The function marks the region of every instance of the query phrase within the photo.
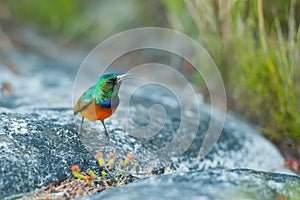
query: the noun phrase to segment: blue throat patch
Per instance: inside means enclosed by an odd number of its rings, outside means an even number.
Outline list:
[[[111,108],[112,106],[112,104],[111,99],[105,102],[102,102],[99,104],[98,105],[104,108]]]

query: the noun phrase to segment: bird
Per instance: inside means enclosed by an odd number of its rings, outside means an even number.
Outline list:
[[[119,99],[118,94],[121,84],[123,80],[133,78],[130,74],[124,74],[120,75],[113,73],[108,73],[110,74],[105,74],[100,77],[95,85],[92,86],[84,92],[78,100],[74,107],[73,112],[74,110],[74,115],[81,114],[82,118],[79,131],[81,132],[83,123],[85,119],[93,121],[99,120],[103,125],[106,137],[109,138],[108,132],[104,122],[104,120],[108,118],[113,115],[117,108],[119,104]]]

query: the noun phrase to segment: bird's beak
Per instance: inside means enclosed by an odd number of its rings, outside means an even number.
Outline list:
[[[117,78],[117,82],[120,82],[126,79],[133,79],[134,77],[130,74],[121,74],[123,75],[118,75]]]

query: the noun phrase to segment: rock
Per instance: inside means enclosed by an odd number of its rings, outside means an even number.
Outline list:
[[[187,169],[192,170],[214,168],[249,168],[257,170],[280,171],[284,166],[284,160],[276,147],[265,138],[261,134],[256,128],[230,115],[227,115],[221,136],[211,152],[200,161],[196,161],[195,158],[197,152],[202,144],[203,136],[199,132],[191,146],[185,154],[181,157],[177,167],[182,170]],[[210,106],[206,105],[201,105],[201,114],[206,115],[205,119],[210,118]],[[203,119],[201,128],[206,127],[209,122],[204,120]]]
[[[210,153],[200,160],[196,159],[198,153],[201,146],[211,118],[211,107],[203,102],[200,106],[200,114],[201,116],[198,131],[195,138],[184,154],[175,161],[174,166],[177,169],[186,171],[189,170],[198,170],[212,168],[249,168],[259,170],[269,170],[273,171],[280,170],[284,167],[284,160],[275,146],[262,136],[260,132],[254,127],[230,115],[227,115],[221,136],[220,137]],[[174,99],[172,104],[168,104],[172,99],[172,97],[165,96],[171,100],[166,101],[153,97],[152,93],[151,89],[143,88],[142,92],[133,97],[135,100],[132,106],[131,113],[131,117],[137,116],[139,121],[135,123],[147,123],[149,107],[155,104],[162,105],[166,111],[166,118],[162,115],[156,116],[156,121],[165,121],[164,126],[160,132],[153,136],[145,138],[139,138],[137,142],[142,142],[143,146],[147,148],[157,156],[162,147],[168,145],[176,135],[180,120],[180,108],[178,103]],[[117,121],[113,116],[112,123],[121,127],[128,127],[129,120],[119,117]],[[121,106],[117,114],[122,117],[128,108]],[[189,134],[189,127],[185,127],[186,134]],[[184,144],[184,137],[177,147]],[[161,91],[157,90],[154,92],[158,93]],[[134,128],[130,127],[127,129],[131,130]],[[136,126],[136,124],[129,126]]]
[[[0,171],[0,199],[14,194],[31,191],[46,185],[54,181],[66,179],[70,174],[70,167],[75,164],[81,165],[84,169],[95,166],[94,156],[87,151],[80,141],[72,119],[67,116],[71,114],[70,110],[63,109],[45,110],[38,109],[31,113],[17,113],[1,110],[0,119],[1,117],[0,132],[0,160],[1,164]]]
[[[174,200],[189,199],[201,199],[205,200],[216,199],[264,199],[268,200],[279,199],[300,199],[300,177],[296,176],[282,174],[269,172],[256,171],[247,169],[233,169],[231,170],[211,170],[180,172],[176,172],[172,174],[153,177],[146,179],[121,187],[114,188],[106,190],[100,193],[94,194],[81,198],[81,200],[112,199],[116,200],[139,199],[170,199]]]

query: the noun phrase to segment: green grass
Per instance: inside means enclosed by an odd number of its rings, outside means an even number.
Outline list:
[[[276,142],[285,141],[300,143],[300,104],[297,100],[300,96],[300,89],[297,81],[300,77],[299,63],[300,59],[299,51],[300,47],[300,31],[295,10],[300,5],[294,0],[289,1],[291,2],[282,1],[278,4],[267,4],[261,0],[248,1],[238,0],[219,1],[215,0],[189,0],[184,1],[178,0],[165,0],[164,3],[169,12],[169,20],[174,29],[178,29],[186,33],[199,40],[212,56],[219,68],[226,86],[227,94],[230,103],[229,107],[241,114],[250,121],[260,125],[263,129],[264,133]],[[268,12],[268,19],[264,12],[271,9],[276,13],[275,11],[286,12],[271,16]]]

